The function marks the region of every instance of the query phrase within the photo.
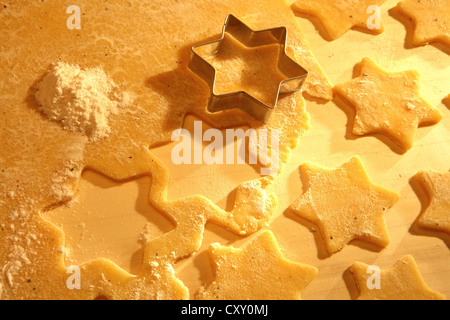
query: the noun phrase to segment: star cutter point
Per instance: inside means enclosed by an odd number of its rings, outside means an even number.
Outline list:
[[[191,58],[189,64],[189,69],[196,74],[208,84],[210,88],[210,95],[207,108],[208,112],[214,113],[231,109],[239,109],[243,111],[264,124],[268,122],[273,111],[278,103],[279,95],[282,94],[295,92],[300,90],[308,74],[308,72],[296,62],[288,56],[286,52],[287,30],[285,27],[280,27],[258,31],[254,31],[234,16],[229,14],[224,22],[221,39],[193,46],[191,52]],[[275,44],[279,44],[278,65],[278,70],[287,78],[279,83],[277,95],[273,105],[269,105],[257,99],[244,91],[233,92],[217,95],[214,92],[216,77],[216,69],[205,59],[217,55],[220,50],[222,41],[224,40],[226,34],[229,34],[246,47],[251,48],[260,47]]]

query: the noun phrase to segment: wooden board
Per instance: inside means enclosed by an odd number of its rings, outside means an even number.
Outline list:
[[[425,281],[433,289],[450,296],[450,239],[448,235],[414,229],[412,224],[426,205],[427,199],[410,180],[419,170],[430,169],[441,171],[449,171],[450,147],[450,109],[441,100],[450,93],[450,49],[440,45],[417,47],[410,45],[411,23],[390,10],[398,2],[389,0],[382,7],[382,16],[386,32],[376,36],[353,30],[332,42],[323,39],[319,32],[320,26],[302,17],[296,18],[316,57],[330,79],[335,84],[351,80],[354,65],[369,56],[382,66],[393,71],[417,69],[421,75],[422,95],[444,113],[444,119],[437,126],[419,128],[413,149],[403,154],[393,142],[383,136],[357,137],[351,134],[353,110],[337,99],[328,103],[307,100],[307,109],[311,118],[311,128],[301,140],[281,175],[270,189],[277,195],[279,203],[273,218],[268,227],[273,231],[284,255],[291,260],[313,265],[319,269],[318,275],[302,294],[303,299],[348,299],[357,297],[357,290],[348,268],[356,261],[387,268],[404,255],[409,254],[414,256]],[[397,191],[401,194],[401,200],[385,215],[391,239],[390,245],[384,249],[356,241],[331,257],[326,256],[319,232],[314,232],[313,226],[286,210],[291,203],[302,194],[303,188],[298,167],[305,161],[312,161],[325,166],[336,167],[355,155],[361,157],[372,180],[376,183]],[[113,182],[98,174],[88,171],[83,173],[78,200],[70,208],[62,207],[50,212],[47,218],[66,232],[66,264],[81,264],[97,258],[109,258],[125,270],[134,273],[139,270],[141,247],[138,236],[127,232],[139,233],[148,223],[147,231],[153,237],[170,230],[170,223],[161,217],[143,217],[150,207],[145,196],[151,182],[146,178],[124,183]],[[202,194],[225,209],[229,209],[234,200],[234,189],[241,183],[259,177],[253,166],[245,165],[187,165],[175,166],[171,160],[172,143],[150,150],[169,168],[169,200],[180,199],[190,195]],[[175,274],[189,289],[191,298],[195,298],[200,287],[212,281],[212,271],[206,249],[214,242],[239,247],[255,236],[240,237],[219,226],[207,223],[201,249],[190,257],[176,263]],[[95,222],[114,206],[123,207],[124,214],[114,216],[114,226],[125,232],[107,230],[110,226],[100,226]],[[102,193],[100,199],[109,206],[99,206],[90,214],[86,214],[81,222],[69,212],[81,212],[86,205],[95,201],[92,195],[95,190]],[[96,232],[91,241],[77,242],[84,229],[73,225],[73,218],[88,229],[85,234]],[[82,58],[87,65],[95,65],[104,60],[103,54]],[[125,58],[132,77],[139,78],[141,70]],[[115,49],[108,41],[99,39],[97,44],[107,51]],[[115,77],[126,84],[127,70],[118,70]],[[61,135],[61,143],[78,140],[69,135]],[[28,87],[20,87],[15,94],[26,96]],[[188,129],[196,118],[188,117],[183,126]],[[36,118],[35,110],[30,109],[23,113]],[[19,126],[16,130],[22,130],[24,136],[33,134]],[[72,223],[72,228],[63,229],[64,223]],[[50,126],[48,131],[59,132],[57,127]],[[115,61],[109,59],[107,65],[115,65]],[[113,200],[122,199],[116,205]],[[56,153],[65,153],[63,148]],[[2,252],[4,260],[7,253]],[[145,95],[141,102],[145,104]],[[130,44],[135,44],[136,38]]]

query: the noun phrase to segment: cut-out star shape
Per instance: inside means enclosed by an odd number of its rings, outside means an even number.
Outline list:
[[[396,262],[390,270],[380,270],[379,275],[379,289],[375,288],[369,289],[368,283],[373,281],[369,278],[375,275],[372,270],[368,269],[369,265],[359,262],[354,263],[350,269],[353,274],[360,293],[358,299],[363,300],[445,300],[445,296],[429,288],[424,281],[421,275],[417,265],[413,257],[408,255]]]
[[[417,225],[421,227],[445,232],[450,234],[450,172],[443,173],[431,171],[420,171],[415,177],[415,178],[427,194],[430,200],[429,205],[417,221]]]
[[[251,30],[248,26],[231,14],[227,16],[224,26],[221,39],[193,46],[189,68],[207,83],[211,91],[207,109],[212,113],[236,108],[240,109],[264,124],[268,123],[271,114],[277,104],[280,93],[291,93],[299,91],[308,74],[306,70],[286,54],[287,36],[287,29],[283,27],[256,31]],[[217,69],[219,61],[227,61],[227,66],[220,67],[224,72]],[[258,95],[253,96],[246,92],[247,88]],[[277,61],[277,67],[273,68],[274,57]],[[269,89],[260,86],[265,82]],[[269,66],[273,67],[261,72]],[[237,67],[240,71],[233,70]],[[235,85],[230,86],[234,81]],[[271,93],[268,97],[267,93]]]
[[[413,70],[395,73],[385,71],[369,58],[364,58],[360,64],[360,73],[358,77],[346,83],[336,85],[334,91],[355,108],[356,112],[353,130],[354,135],[361,135],[379,133],[386,135],[392,139],[403,148],[407,150],[412,148],[418,125],[438,123],[442,118],[442,114],[438,109],[433,107],[420,96],[419,75],[417,71]]]
[[[78,188],[76,200],[72,201],[69,206],[61,206],[54,210],[47,211],[43,214],[44,218],[62,229],[65,237],[65,261],[71,264],[79,264],[93,260],[103,258],[109,259],[125,270],[133,274],[140,274],[143,256],[142,252],[146,237],[155,238],[169,232],[173,229],[173,223],[149,203],[148,196],[148,191],[151,185],[151,179],[147,177],[142,177],[125,182],[118,182],[111,179],[94,171],[87,170],[82,173]]]
[[[399,197],[398,193],[376,185],[371,182],[359,157],[354,157],[336,169],[329,169],[310,163],[302,164],[301,169],[307,180],[307,191],[289,207],[293,212],[317,225],[324,240],[326,250],[330,254],[340,251],[346,244],[355,239],[369,242],[384,247],[390,242],[384,219],[384,212],[398,201]]]
[[[450,46],[450,0],[419,0],[406,0],[398,3],[397,8],[405,15],[411,18],[414,22],[415,28],[412,40],[414,45],[422,45],[437,41]]]
[[[376,34],[380,34],[385,30],[380,20],[379,28],[368,28],[368,21],[375,12],[369,8],[373,6],[381,6],[386,0],[299,0],[292,5],[293,11],[313,16],[319,19],[332,41],[340,37],[353,27],[357,27]]]
[[[222,246],[218,244],[211,245],[210,252],[212,258],[215,280],[203,291],[199,294],[199,298],[210,300],[214,299],[239,300],[243,299],[266,300],[287,300],[300,299],[300,292],[310,283],[317,273],[317,269],[311,266],[290,261],[283,257],[277,244],[275,237],[271,231],[264,231],[243,248],[237,248]]]

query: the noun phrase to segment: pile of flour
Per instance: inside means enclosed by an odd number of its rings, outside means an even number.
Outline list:
[[[120,91],[118,87],[114,83],[105,73],[101,68],[91,68],[83,70],[77,65],[71,65],[66,63],[58,62],[52,66],[45,78],[37,85],[36,99],[39,104],[39,110],[45,114],[50,120],[60,122],[64,129],[84,134],[92,141],[100,140],[108,136],[110,132],[110,128],[108,123],[108,119],[111,114],[117,114],[121,108],[126,107],[132,104],[134,99],[129,93]]]

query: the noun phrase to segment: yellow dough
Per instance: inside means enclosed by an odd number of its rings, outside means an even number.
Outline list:
[[[370,277],[374,274],[372,269],[368,269],[370,266],[360,262],[354,263],[350,269],[353,274],[360,293],[359,300],[445,300],[445,296],[437,292],[430,289],[423,280],[415,261],[412,256],[405,256],[395,263],[391,270],[380,270],[379,285],[379,289],[375,288],[369,289],[368,283],[373,283]]]
[[[332,41],[340,37],[353,27],[357,27],[376,34],[381,34],[384,30],[383,26],[380,22],[380,28],[368,29],[367,22],[373,13],[373,11],[368,12],[368,8],[372,6],[380,6],[387,0],[297,0],[292,7],[294,11],[295,11],[313,16],[319,19],[322,24],[325,28]]]
[[[405,15],[411,18],[414,22],[415,28],[412,41],[416,45],[429,44],[427,43],[438,41],[450,46],[450,0],[406,0],[398,3],[397,8]]]
[[[446,233],[450,234],[450,172],[445,172],[443,173],[431,171],[421,171],[414,177],[416,181],[418,181],[429,197],[429,204],[423,213],[418,219],[417,222],[418,226],[429,229],[446,232]]]
[[[282,1],[263,0],[251,5],[239,0],[223,1],[214,0],[204,1],[172,0],[150,1],[126,1],[111,0],[107,2],[77,1],[81,11],[81,29],[67,29],[68,4],[47,1],[26,3],[15,0],[0,8],[0,30],[4,31],[1,43],[0,76],[5,80],[0,89],[0,107],[3,114],[0,127],[1,195],[0,217],[4,226],[0,236],[0,261],[6,266],[1,276],[0,298],[7,299],[92,299],[100,296],[112,299],[187,299],[189,291],[174,274],[172,267],[175,262],[196,252],[202,243],[204,227],[207,221],[218,224],[239,235],[251,234],[266,225],[276,204],[274,195],[264,190],[273,180],[272,176],[245,183],[238,188],[234,207],[229,211],[224,211],[202,195],[174,201],[168,199],[168,172],[164,164],[150,152],[149,148],[169,141],[174,130],[182,127],[185,114],[192,113],[216,128],[247,126],[280,130],[280,168],[286,163],[299,140],[310,125],[301,93],[292,94],[281,98],[268,124],[262,127],[260,123],[237,110],[214,114],[206,112],[209,91],[207,85],[188,69],[191,46],[220,37],[225,16],[231,13],[255,30],[284,26],[289,30],[287,53],[309,71],[308,79],[303,87],[305,94],[324,100],[332,99],[331,85],[313,55],[288,5]],[[174,223],[175,229],[144,244],[143,266],[139,274],[131,275],[109,260],[100,258],[81,265],[82,285],[80,290],[68,290],[65,281],[68,277],[65,255],[64,234],[54,225],[44,219],[44,212],[71,200],[76,194],[81,174],[86,169],[91,169],[115,181],[122,182],[144,176],[151,176],[150,204]],[[59,61],[77,65],[82,68],[101,67],[117,86],[136,97],[134,103],[121,113],[110,117],[110,133],[108,138],[93,142],[80,135],[64,130],[57,122],[50,122],[39,113],[35,99],[36,85],[46,73],[50,65]]]
[[[360,64],[360,72],[356,78],[346,83],[336,85],[334,91],[356,109],[356,113],[354,121],[353,133],[357,135],[364,135],[374,133],[380,133],[388,136],[406,150],[412,148],[417,128],[420,124],[434,124],[442,120],[442,114],[437,108],[433,107],[420,96],[419,75],[417,71],[413,70],[396,73],[391,73],[384,70],[369,58],[364,58]]]
[[[384,219],[384,212],[399,200],[399,194],[395,192],[373,184],[370,180],[359,157],[354,157],[337,169],[324,168],[312,163],[306,163],[301,166],[301,170],[307,180],[307,191],[290,206],[291,210],[302,217],[316,224],[319,228],[324,241],[326,250],[330,254],[336,253],[352,240],[357,239],[385,247],[390,242]]]
[[[290,261],[283,257],[277,244],[275,237],[271,231],[264,231],[243,248],[237,248],[222,246],[218,244],[211,244],[210,251],[215,277],[214,281],[207,286],[205,290],[200,293],[199,298],[210,300],[218,299],[223,300],[269,300],[278,299],[285,300],[300,299],[301,290],[305,288],[317,274],[318,270],[311,266]]]

